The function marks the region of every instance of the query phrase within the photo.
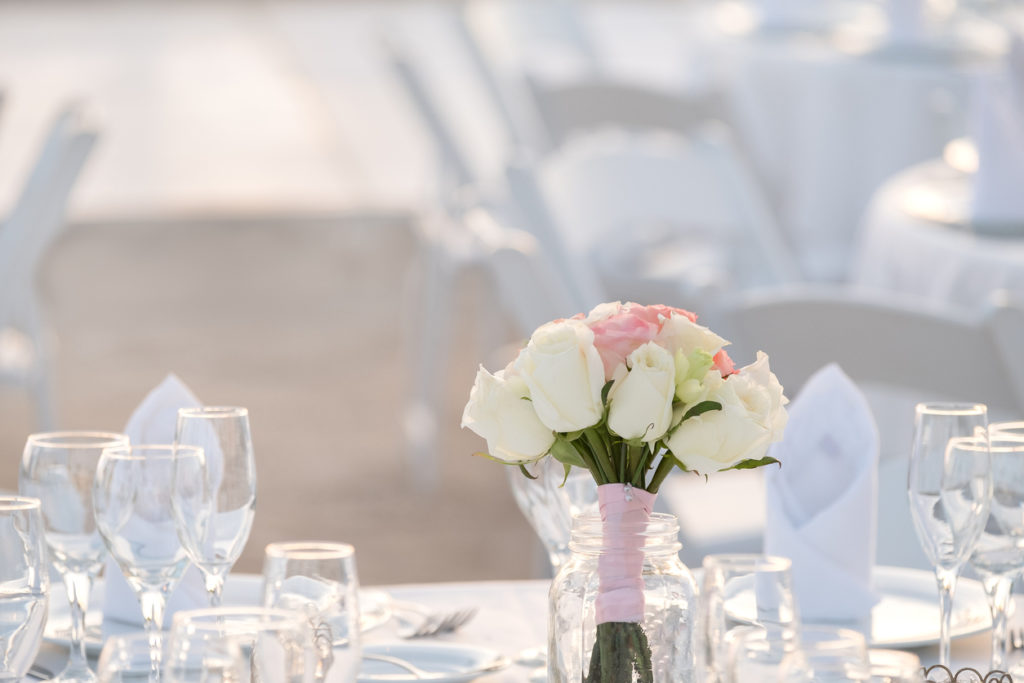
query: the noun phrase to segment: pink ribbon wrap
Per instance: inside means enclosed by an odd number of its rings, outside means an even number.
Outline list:
[[[599,508],[602,522],[604,548],[598,559],[598,593],[595,602],[597,624],[613,622],[641,623],[643,619],[645,606],[642,575],[644,559],[644,532],[650,517],[656,494],[619,483],[598,485]]]

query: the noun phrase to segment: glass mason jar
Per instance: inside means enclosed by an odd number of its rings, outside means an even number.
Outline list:
[[[654,513],[646,523],[629,526],[620,535],[605,534],[601,518],[597,514],[577,516],[574,520],[570,544],[571,557],[554,578],[549,596],[549,637],[548,683],[587,683],[599,680],[596,668],[616,669],[615,683],[690,682],[698,680],[696,639],[697,589],[694,578],[679,558],[678,521],[673,515]],[[598,657],[597,597],[599,592],[599,564],[630,565],[629,555],[638,555],[633,584],[643,595],[643,617],[639,624],[602,624],[602,642],[614,643],[613,649],[619,661],[609,662]],[[643,673],[634,664],[621,662],[623,651],[638,664],[649,660],[650,674]]]

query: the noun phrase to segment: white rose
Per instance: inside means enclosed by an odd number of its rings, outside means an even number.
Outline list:
[[[610,401],[608,424],[611,430],[626,439],[640,439],[651,444],[663,436],[672,423],[672,405],[675,392],[675,368],[672,356],[662,347],[651,341],[634,350],[628,357],[630,370],[626,376],[614,386]]]
[[[585,321],[589,326],[609,318],[621,312],[623,306],[620,301],[597,304],[588,314]]]
[[[601,393],[604,382],[603,362],[594,345],[594,333],[580,320],[564,320],[545,324],[534,332],[527,346],[521,352],[514,365],[516,371],[527,383],[534,408],[543,424],[557,432],[571,432],[592,426],[600,420],[603,409]]]
[[[467,427],[487,441],[488,451],[492,457],[511,463],[531,462],[538,459],[547,453],[554,441],[554,433],[540,421],[530,401],[525,399],[530,395],[525,380],[517,376],[507,376],[504,370],[492,375],[481,365],[463,414],[461,427]]]
[[[669,319],[664,322],[654,341],[672,353],[681,350],[686,356],[697,350],[702,350],[713,356],[729,342],[707,328],[692,321],[684,315],[674,313]]]
[[[709,411],[685,421],[672,433],[667,445],[673,455],[689,469],[707,474],[729,468],[743,460],[762,458],[770,444],[780,440],[788,417],[783,406],[788,402],[776,377],[769,371],[767,355],[759,352],[755,363],[717,383],[709,383],[709,392],[703,400],[712,400],[721,403],[723,409]]]

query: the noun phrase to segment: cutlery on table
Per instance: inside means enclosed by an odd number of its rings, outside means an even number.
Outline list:
[[[362,659],[384,662],[405,670],[419,680],[449,678],[452,674],[445,672],[433,672],[422,669],[403,659],[388,655],[372,653],[363,653]],[[510,665],[510,661],[507,657],[501,656],[491,662],[477,668],[465,671],[459,671],[460,676],[479,675],[504,669]]]
[[[432,612],[423,606],[413,603],[393,602],[391,606],[396,618],[399,622],[398,635],[405,639],[431,637],[456,630],[474,618],[479,610],[475,607],[471,607],[444,612],[440,611]],[[408,619],[405,615],[415,615],[413,619]]]

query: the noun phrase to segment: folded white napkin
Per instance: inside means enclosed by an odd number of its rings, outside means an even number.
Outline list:
[[[982,232],[1024,232],[1024,192],[1021,187],[1024,180],[1024,39],[1018,36],[1014,39],[1003,70],[999,73],[977,81],[972,94],[970,132],[977,148],[978,168],[974,176],[970,212],[972,223]]]
[[[794,589],[803,619],[807,622],[842,622],[862,626],[869,621],[871,607],[879,600],[871,581],[876,545],[878,434],[867,400],[837,364],[830,364],[810,378],[789,408],[789,421],[783,438],[770,453],[783,463],[781,468],[770,467],[766,473],[766,505],[765,553],[792,558]]]
[[[199,407],[201,403],[177,376],[170,374],[153,390],[145,398],[132,415],[125,429],[132,445],[169,444],[174,441],[178,409],[184,407]],[[137,596],[127,583],[119,567],[113,559],[108,557],[105,570],[105,592],[103,610],[104,625],[111,621],[143,625],[143,619],[140,605]],[[196,567],[190,567],[180,583],[168,599],[164,627],[169,626],[172,614],[177,611],[207,607],[209,603],[202,574]]]

